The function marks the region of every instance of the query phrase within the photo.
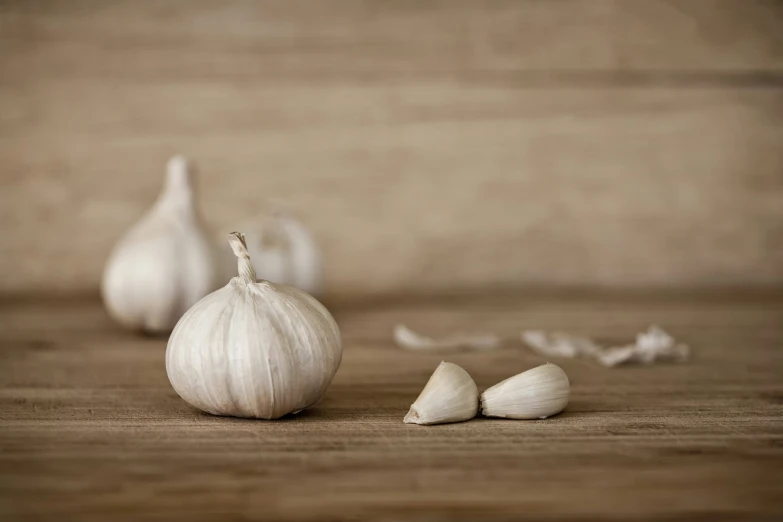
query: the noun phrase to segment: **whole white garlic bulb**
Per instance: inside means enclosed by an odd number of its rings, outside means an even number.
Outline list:
[[[154,206],[116,245],[105,266],[101,288],[104,303],[111,317],[126,327],[152,332],[169,332],[185,311],[217,286],[219,271],[218,261],[213,246],[204,232],[195,204],[189,169],[184,157],[175,156],[168,162],[165,186]]]
[[[305,409],[320,400],[340,366],[342,351],[339,329],[329,312],[313,297],[298,289],[257,279],[242,233],[231,233],[229,240],[238,261],[239,277],[235,277],[224,287],[210,294],[194,305],[179,321],[169,339],[166,354],[166,370],[173,388],[186,402],[199,409],[217,415],[273,419]]]
[[[278,210],[263,217],[258,223],[244,227],[247,248],[251,256],[254,268],[259,277],[270,282],[293,286],[312,295],[319,295],[323,288],[322,263],[321,252],[310,231],[304,224],[286,211]],[[232,277],[235,271],[234,256],[227,251],[224,257],[227,261],[228,277]]]
[[[564,411],[569,399],[570,385],[567,375],[559,366],[548,363],[511,377],[489,388],[481,394],[481,406],[483,415],[491,417],[501,417],[513,419],[543,419]]]

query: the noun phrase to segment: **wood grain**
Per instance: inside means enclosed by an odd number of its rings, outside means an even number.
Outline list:
[[[601,1],[438,2],[144,2],[0,2],[0,291],[93,290],[112,245],[155,199],[166,157],[182,151],[199,164],[201,197],[206,218],[217,229],[231,229],[262,212],[268,198],[286,204],[311,225],[325,250],[329,293],[357,294],[539,285],[674,286],[766,285],[783,283],[783,133],[783,46],[780,2],[769,1]]]
[[[345,338],[344,363],[324,400],[312,410],[277,422],[212,417],[189,408],[168,386],[163,361],[165,339],[140,338],[114,329],[95,300],[0,300],[0,516],[7,520],[234,520],[512,520],[773,520],[783,516],[783,382],[783,294],[607,295],[536,294],[345,302],[333,306]],[[558,361],[572,380],[572,400],[565,413],[549,420],[532,422],[479,419],[465,423],[432,427],[407,426],[400,420],[442,357],[467,368],[481,390],[516,372],[544,362],[514,342],[521,328],[560,329],[622,343],[653,321],[664,326],[694,349],[694,360],[684,364],[604,369],[583,361]],[[495,331],[509,338],[506,349],[482,354],[421,355],[404,352],[391,344],[390,329],[398,320],[432,335],[455,331]]]
[[[83,0],[3,1],[3,39],[27,55],[4,52],[5,61],[19,74],[38,73],[47,77],[106,77],[158,81],[162,79],[332,79],[341,80],[398,74],[409,79],[512,72],[581,71],[713,71],[729,73],[767,71],[783,72],[783,38],[779,30],[783,10],[776,0],[558,0],[553,2],[498,0],[415,1],[345,0],[314,4],[306,0],[284,2],[243,0],[230,2],[211,0],[151,2]],[[24,63],[23,57],[35,59],[34,64]]]

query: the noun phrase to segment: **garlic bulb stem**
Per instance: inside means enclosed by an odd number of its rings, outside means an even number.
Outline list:
[[[164,188],[161,195],[161,199],[165,199],[172,205],[181,205],[191,209],[194,199],[194,190],[190,173],[190,167],[185,157],[177,155],[168,160]]]
[[[238,270],[239,276],[243,283],[249,284],[258,282],[256,274],[251,262],[245,238],[243,234],[238,232],[232,232],[229,237],[230,246],[238,260]]]

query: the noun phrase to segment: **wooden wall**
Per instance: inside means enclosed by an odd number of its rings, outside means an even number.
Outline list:
[[[773,285],[783,283],[783,3],[771,0],[611,0],[243,2],[201,1],[0,1],[0,292],[94,289],[112,244],[156,197],[166,157],[180,151],[199,164],[202,210],[214,228],[224,228],[261,212],[267,199],[285,202],[313,227],[325,250],[330,291],[344,293],[435,291],[504,285],[677,286]]]

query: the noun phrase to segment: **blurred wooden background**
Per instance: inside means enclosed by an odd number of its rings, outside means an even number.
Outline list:
[[[225,2],[216,1],[1,1],[0,12],[0,292],[94,290],[112,244],[156,198],[166,157],[180,151],[198,164],[203,215],[218,230],[262,212],[267,199],[285,203],[312,226],[325,250],[330,291],[339,293],[418,292],[528,285],[639,287],[764,285],[783,284],[783,2],[740,0],[447,1]]]

